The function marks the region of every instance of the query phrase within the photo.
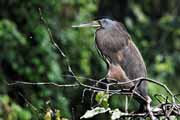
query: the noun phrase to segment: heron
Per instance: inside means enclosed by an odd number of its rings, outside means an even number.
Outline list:
[[[106,77],[109,81],[111,80],[115,80],[119,82],[127,82],[129,83],[127,84],[121,85],[118,87],[123,88],[130,88],[136,85],[138,81],[134,82],[128,82],[141,77],[145,77],[147,76],[147,72],[144,60],[139,50],[135,44],[132,40],[124,25],[121,23],[110,19],[105,18],[83,24],[71,26],[74,27],[96,27],[95,40],[96,45],[98,50],[103,58],[107,64],[107,72]],[[145,98],[148,98],[147,89],[147,84],[144,80],[137,88],[136,90],[139,94]],[[137,97],[135,98],[140,104],[139,112],[140,111],[144,111],[146,107],[146,103],[139,98]]]

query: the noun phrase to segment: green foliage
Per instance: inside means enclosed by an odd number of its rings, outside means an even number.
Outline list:
[[[55,15],[56,11],[54,7],[58,2],[56,0],[56,3],[47,1],[42,4],[40,1],[33,1],[26,3],[20,1],[16,3],[12,3],[9,5],[19,4],[19,7],[15,10],[20,12],[15,14],[14,11],[9,11],[9,13],[4,12],[8,15],[12,13],[16,16],[17,15],[20,19],[13,19],[15,18],[7,19],[2,19],[0,22],[0,45],[1,51],[0,62],[6,65],[2,67],[3,71],[0,71],[1,81],[7,81],[1,86],[6,86],[6,82],[15,82],[16,80],[20,81],[33,82],[57,82],[61,83],[64,81],[61,76],[61,70],[59,62],[59,55],[54,51],[50,41],[49,35],[45,26],[40,24],[38,9],[36,9],[36,5],[42,5],[48,6],[54,8],[52,9]],[[31,87],[24,88],[23,93],[25,98],[18,96],[19,92],[23,92],[18,90],[14,94],[20,98],[19,102],[24,101],[27,97],[33,105],[37,107],[37,109],[41,108],[46,107],[45,103],[47,98],[51,100],[52,99],[58,102],[55,104],[61,104],[62,111],[62,115],[69,117],[70,115],[68,109],[68,104],[63,104],[59,99],[53,96],[59,96],[62,92],[56,89],[49,87],[48,90],[46,86],[40,86],[34,90],[33,86],[29,86]],[[18,102],[15,98],[13,103],[10,107],[12,108],[12,113],[7,113],[8,116],[15,120],[16,118],[24,120],[32,118],[36,119],[40,117],[37,113],[35,117],[31,114],[37,112],[32,109],[27,110],[24,108],[19,106],[15,101]],[[22,20],[24,19],[28,21],[28,22],[22,26],[18,24],[18,20]],[[10,92],[16,91],[17,88],[13,88]],[[6,89],[9,88],[4,87],[3,92],[4,90],[6,95]],[[64,101],[67,102],[67,101],[64,97]],[[44,112],[40,114],[45,114]],[[9,66],[8,69],[6,66]],[[31,10],[29,11],[29,7]]]
[[[180,20],[177,14],[178,9],[176,4],[168,3],[170,2],[165,2],[163,7],[163,5],[159,7],[163,10],[158,13],[154,12],[152,12],[152,9],[154,9],[154,11],[158,11],[158,8],[152,8],[160,4],[161,3],[157,2],[148,0],[146,2],[140,3],[138,1],[134,1],[130,3],[130,8],[135,18],[129,16],[125,18],[125,22],[133,39],[140,50],[142,54],[146,64],[149,78],[150,77],[156,79],[165,84],[172,90],[176,93],[180,92],[179,91],[179,82],[178,82],[180,78],[178,74],[177,74],[179,70],[176,66],[180,63],[180,54],[177,54],[177,53],[179,49],[177,46],[179,46],[180,36],[178,27],[179,25]],[[150,95],[154,98],[153,94],[159,94],[168,95],[164,89],[164,88],[158,86],[154,84],[149,84],[148,86]],[[168,5],[169,9],[163,9],[167,7]],[[144,4],[149,4],[148,6]],[[178,2],[174,1],[174,3]],[[153,103],[156,104],[157,102]],[[158,17],[155,16],[157,15]]]
[[[99,56],[96,52],[93,39],[95,39],[93,35],[95,30],[87,31],[89,30],[76,30],[71,28],[72,23],[73,19],[78,12],[78,8],[81,12],[79,14],[75,23],[92,20],[93,14],[91,13],[95,12],[96,8],[95,4],[91,1],[88,1],[89,4],[86,5],[87,2],[81,1],[77,2],[69,1],[61,1],[55,0],[49,1],[47,0],[43,2],[39,0],[23,1],[18,0],[14,2],[12,1],[1,1],[3,6],[8,6],[12,10],[1,9],[2,13],[4,13],[0,15],[3,19],[0,20],[0,46],[1,50],[0,59],[0,63],[3,63],[2,71],[0,71],[0,76],[3,83],[0,88],[5,92],[0,94],[7,94],[8,88],[6,85],[7,82],[23,81],[30,82],[50,82],[65,83],[62,73],[67,71],[67,67],[64,59],[58,54],[57,50],[55,50],[50,41],[50,37],[46,27],[42,23],[38,9],[41,8],[44,17],[47,21],[47,23],[52,31],[53,37],[57,43],[61,44],[63,46],[60,46],[65,52],[70,60],[70,63],[75,71],[80,74],[87,75],[91,75],[93,71],[90,64],[91,64],[92,56]],[[44,86],[29,86],[21,85],[19,89],[23,88],[23,92],[24,98],[18,96],[18,92],[22,93],[15,88],[10,89],[10,93],[12,93],[16,96],[20,97],[21,100],[14,99],[14,105],[18,104],[18,102],[25,101],[24,99],[28,99],[32,105],[36,107],[39,111],[41,107],[45,110],[47,106],[45,103],[47,100],[52,102],[54,108],[58,108],[61,112],[61,117],[70,117],[70,113],[68,108],[69,104],[69,101],[64,94],[65,91],[49,86],[50,87]],[[38,115],[32,108],[27,110],[23,107],[21,107],[21,111],[27,111],[34,120],[47,114],[44,112]],[[74,89],[67,91],[67,95],[73,91],[74,93]],[[18,119],[22,114],[17,114]],[[98,60],[99,64],[102,64],[99,58]],[[17,106],[14,107],[19,109]],[[80,9],[78,7],[80,4]]]
[[[46,26],[42,23],[38,9],[41,8],[43,17],[47,20],[47,24],[52,32],[52,35],[54,39],[67,56],[74,72],[78,75],[92,77],[99,80],[106,72],[106,66],[102,59],[99,56],[95,47],[94,35],[95,29],[93,28],[89,28],[75,29],[71,27],[72,25],[92,21],[97,14],[99,1],[87,0],[32,0],[28,1],[24,0],[0,0],[0,52],[0,80],[1,84],[0,89],[0,119],[16,120],[37,119],[43,119],[45,115],[46,117],[48,106],[45,101],[50,101],[52,103],[51,107],[60,111],[60,117],[71,118],[71,108],[75,107],[80,108],[81,91],[74,88],[57,88],[50,86],[29,86],[23,85],[13,86],[7,86],[7,82],[23,81],[30,82],[54,82],[62,84],[65,83],[73,83],[73,80],[64,77],[63,75],[67,73],[67,68],[65,59],[63,58],[53,46],[50,41],[50,37]],[[131,13],[124,17],[125,24],[133,40],[140,50],[146,63],[148,72],[148,76],[157,79],[166,84],[177,94],[179,91],[180,85],[179,78],[180,80],[179,72],[180,56],[179,52],[180,48],[180,31],[179,27],[180,20],[176,13],[176,0],[172,2],[165,1],[162,6],[154,0],[147,0],[145,1],[136,0],[128,2],[128,12]],[[95,100],[102,106],[106,108],[110,106],[114,108],[120,107],[124,110],[124,97],[115,96],[111,97],[105,93],[101,92],[96,95]],[[149,92],[152,96],[157,93],[167,95],[167,93],[161,88],[153,84],[149,84]],[[26,106],[28,100],[39,112],[35,111],[30,106]],[[161,6],[164,11],[160,11],[160,13],[156,13],[157,8],[153,6]],[[130,105],[130,110],[138,105]],[[79,114],[85,112],[78,109]],[[20,92],[24,97],[18,95]],[[83,83],[88,81],[82,80]],[[90,106],[82,106],[86,108]],[[9,112],[6,112],[8,107]]]
[[[105,108],[108,108],[109,106],[109,101],[108,103],[109,98],[109,94],[106,93],[102,91],[103,92],[99,92],[96,94],[96,98],[95,99],[98,103],[100,105]]]
[[[0,102],[1,110],[4,110],[0,112],[0,116],[7,120],[28,120],[32,118],[31,114],[28,110],[24,109],[20,106],[13,102],[8,96],[4,95],[5,96],[0,96]]]

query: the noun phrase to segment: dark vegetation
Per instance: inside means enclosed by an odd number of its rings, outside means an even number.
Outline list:
[[[15,120],[42,119],[50,110],[55,111],[59,110],[60,116],[71,119],[73,118],[77,119],[84,114],[86,110],[91,108],[91,102],[90,100],[91,92],[86,92],[82,102],[82,94],[83,88],[76,87],[64,88],[60,88],[52,86],[38,85],[21,85],[9,86],[6,84],[18,81],[35,82],[53,82],[61,84],[73,84],[75,80],[64,75],[69,74],[66,61],[51,44],[49,35],[46,26],[42,23],[38,9],[41,8],[43,16],[47,20],[47,24],[51,31],[54,39],[67,56],[72,69],[77,75],[95,79],[101,79],[106,71],[106,66],[99,56],[95,48],[94,39],[95,28],[89,28],[77,29],[71,28],[71,25],[85,22],[104,17],[109,17],[124,23],[133,40],[140,50],[146,63],[148,73],[148,77],[156,79],[165,84],[176,94],[180,93],[180,66],[179,68],[180,60],[180,0],[174,0],[126,0],[54,0],[0,0],[0,79],[1,83],[0,88],[0,119]],[[149,83],[148,88],[149,93],[153,100],[154,105],[159,102],[154,98],[154,94],[168,95],[163,88]],[[124,105],[124,97],[118,96],[113,96],[109,102],[111,108],[119,108],[123,109]],[[138,106],[132,104],[128,107],[131,111]],[[88,84],[88,80],[80,79],[83,82]]]

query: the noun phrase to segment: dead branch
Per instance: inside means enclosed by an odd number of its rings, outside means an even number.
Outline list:
[[[80,85],[78,84],[67,84],[65,85],[59,84],[52,82],[35,82],[37,83],[33,82],[27,82],[21,81],[17,81],[13,83],[7,83],[8,86],[9,84],[9,86],[21,84],[26,85],[52,85],[58,87],[75,87]]]
[[[158,117],[163,116],[165,116],[165,114],[163,110],[163,106],[164,107],[168,109],[170,109],[170,107],[174,104],[161,104],[159,108],[156,108],[156,110],[152,110],[154,116]],[[126,113],[121,116],[122,117],[143,117],[147,116],[147,113]],[[177,103],[176,108],[175,107],[171,113],[171,116],[180,116],[180,104],[178,104]]]

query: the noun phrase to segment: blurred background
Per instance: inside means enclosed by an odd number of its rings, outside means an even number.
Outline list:
[[[92,0],[8,0],[0,0],[0,87],[0,120],[27,120],[31,119],[35,120],[44,118],[48,110],[58,110],[61,117],[72,119],[77,119],[84,114],[86,110],[91,108],[90,96],[90,92],[86,92],[82,103],[82,98],[83,88],[79,87],[72,88],[60,88],[52,86],[36,85],[22,85],[8,86],[7,83],[19,81],[34,82],[55,82],[61,84],[72,84],[76,80],[64,76],[69,74],[65,59],[59,54],[57,49],[52,46],[48,32],[47,27],[42,23],[38,9],[41,8],[43,17],[47,20],[47,24],[51,31],[54,39],[67,56],[72,69],[77,76],[82,76],[90,78],[99,79],[105,75],[106,71],[106,66],[98,54],[95,45],[94,36],[95,28],[88,28],[76,29],[71,27],[72,25],[86,22],[105,17],[111,18],[121,22],[125,25],[133,40],[140,50],[147,66],[148,73],[148,77],[155,79],[167,85],[174,94],[180,93],[180,19],[180,0]],[[158,93],[167,96],[167,92],[157,85],[149,84],[148,87],[149,94],[152,96],[153,104],[159,103],[153,96]],[[120,99],[120,96],[113,96],[110,100],[110,106],[113,108],[121,108],[124,104],[124,98]],[[88,83],[88,81],[82,79],[81,82]],[[131,109],[136,105],[132,104],[129,108]]]

